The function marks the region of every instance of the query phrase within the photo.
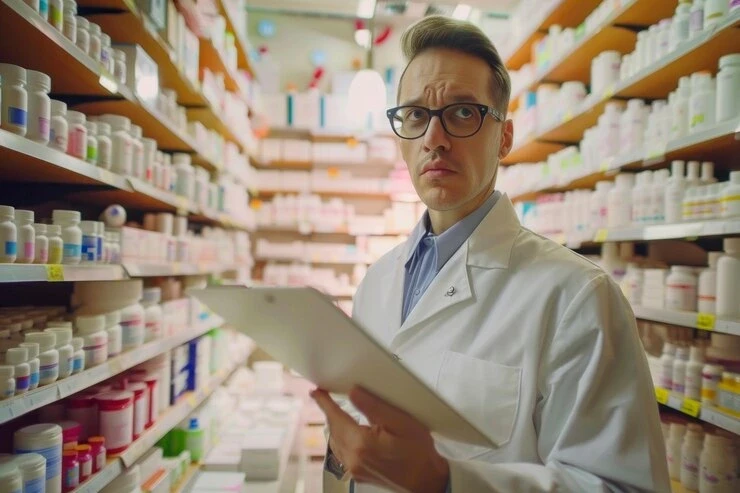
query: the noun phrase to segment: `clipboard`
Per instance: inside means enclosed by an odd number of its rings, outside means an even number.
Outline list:
[[[321,388],[333,393],[346,394],[356,385],[361,386],[388,402],[414,416],[433,433],[455,441],[498,449],[497,444],[481,430],[467,420],[449,403],[439,395],[392,354],[372,335],[333,304],[332,300],[313,288],[287,287],[214,286],[203,289],[195,289],[188,291],[230,324],[250,337],[267,353]]]

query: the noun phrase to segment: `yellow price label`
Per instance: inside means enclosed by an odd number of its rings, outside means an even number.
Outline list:
[[[250,202],[250,207],[255,210],[259,210],[261,209],[263,205],[263,201],[259,199],[252,199]]]
[[[689,415],[693,417],[698,417],[701,409],[701,404],[699,401],[689,398],[684,398],[682,402],[680,410],[684,413]]]
[[[327,170],[328,177],[334,179],[338,178],[340,173],[338,168],[336,167],[330,167]]]
[[[666,389],[660,387],[656,387],[655,390],[656,398],[658,403],[665,405],[669,402],[670,392]]]
[[[564,123],[572,119],[573,117],[573,112],[570,110],[566,112],[565,113],[562,118],[562,123]]]
[[[598,243],[602,243],[606,241],[608,236],[608,230],[603,228],[602,229],[598,229],[595,235],[594,241]]]
[[[358,141],[356,138],[352,137],[351,137],[346,140],[346,143],[348,147],[353,148],[357,146],[358,145]]]
[[[610,84],[605,90],[603,96],[604,100],[605,99],[609,98],[614,95],[615,91],[615,87],[614,84]]]
[[[186,398],[186,400],[188,404],[191,408],[195,408],[197,406],[198,402],[194,393],[191,392]]]
[[[696,327],[703,330],[713,330],[715,326],[716,321],[716,317],[714,314],[698,312],[696,320]]]
[[[47,264],[46,267],[47,281],[54,282],[64,281],[63,266],[58,264]]]

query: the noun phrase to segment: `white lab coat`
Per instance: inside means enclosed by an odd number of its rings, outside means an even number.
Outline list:
[[[503,445],[496,450],[436,438],[437,449],[450,460],[452,493],[584,491],[670,491],[663,441],[651,379],[631,309],[615,283],[599,267],[580,256],[522,227],[508,198],[504,194],[467,241],[444,266],[402,325],[401,317],[406,260],[413,245],[407,242],[392,250],[370,268],[354,299],[354,318],[373,333],[419,375],[465,415]],[[383,491],[368,485],[356,485],[356,493]]]

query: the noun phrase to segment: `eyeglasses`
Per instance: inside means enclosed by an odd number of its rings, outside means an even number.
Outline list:
[[[475,103],[455,103],[433,110],[426,107],[411,105],[395,107],[387,110],[386,114],[394,132],[399,137],[405,139],[417,139],[425,134],[433,116],[439,117],[444,130],[453,137],[462,138],[470,137],[478,132],[482,126],[485,117],[488,113],[498,122],[503,122],[503,115],[497,110],[486,105]]]

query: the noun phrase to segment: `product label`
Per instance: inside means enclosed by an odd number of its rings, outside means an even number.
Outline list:
[[[140,398],[135,401],[134,406],[134,423],[133,430],[134,436],[138,437],[144,430],[148,417],[147,401],[146,398]]]
[[[82,238],[82,243],[81,250],[82,260],[93,262],[97,259],[97,237],[93,236],[84,235]]]
[[[36,256],[35,256],[37,263],[47,263],[48,259],[48,249],[46,248],[41,248],[37,245],[36,249],[35,250]]]
[[[59,8],[52,4],[53,5],[49,5],[49,22],[53,25],[59,29],[63,26],[63,10],[59,9]]]
[[[49,255],[48,262],[51,264],[60,264],[63,259],[63,249],[58,246],[51,244],[49,250]]]
[[[64,243],[63,248],[63,256],[64,260],[77,259],[81,258],[81,251],[82,247],[80,244],[76,244]]]
[[[38,117],[37,121],[38,127],[38,133],[41,138],[46,139],[50,139],[50,122],[48,118]]]
[[[49,11],[49,7],[48,0],[40,0],[39,5],[39,11],[40,15],[46,19],[48,18]]]
[[[34,388],[38,386],[39,382],[39,373],[37,370],[36,372],[32,372],[30,376],[30,387]]]
[[[76,357],[73,359],[72,370],[73,372],[77,372],[81,371],[84,367],[84,358],[80,357]]]
[[[106,463],[106,455],[101,449],[101,452],[96,455],[93,459],[94,463],[94,467],[95,471],[98,471],[105,467]]]
[[[68,135],[65,128],[55,128],[53,125],[50,131],[50,141],[56,149],[66,152],[68,144]],[[61,127],[61,125],[57,125],[57,127]]]
[[[159,338],[162,334],[162,326],[161,321],[157,320],[157,321],[146,322],[146,330],[149,336],[153,338]]]
[[[98,151],[97,146],[91,145],[87,145],[86,155],[86,159],[89,161],[97,161],[97,157]]]
[[[64,471],[63,482],[65,492],[75,488],[79,485],[79,464],[78,464]]]
[[[36,478],[32,478],[25,481],[23,487],[23,493],[45,493],[45,477],[38,477]]]
[[[68,141],[67,153],[78,158],[84,159],[86,155],[86,132],[84,129],[76,128],[74,129],[70,129]]]
[[[27,127],[27,112],[20,108],[9,106],[8,111],[7,119],[8,123],[22,127]]]
[[[133,432],[133,406],[130,405],[121,410],[111,411],[100,411],[99,416],[99,425],[101,434],[105,437],[105,445],[108,450],[114,450],[126,447],[131,443]]]
[[[96,260],[100,261],[103,257],[103,238],[102,236],[98,236],[97,238],[96,236]]]
[[[703,9],[697,9],[690,13],[689,30],[691,32],[700,32],[703,28]]]
[[[62,445],[60,444],[52,447],[37,449],[27,449],[16,447],[14,451],[15,454],[28,453],[36,453],[42,455],[46,460],[46,480],[52,480],[61,474],[62,450]]]
[[[88,477],[92,474],[92,460],[86,460],[84,461],[80,461],[80,473],[81,477],[86,479]]]
[[[122,343],[124,347],[138,346],[142,343],[144,332],[144,327],[143,318],[136,318],[125,321],[121,321],[122,333]]]
[[[27,376],[17,377],[16,378],[16,392],[28,390],[30,385],[30,375]]]
[[[5,244],[5,255],[17,255],[17,242],[13,241],[6,241]]]
[[[24,257],[27,259],[32,259],[34,258],[35,248],[35,243],[33,242],[27,242],[25,243],[24,244]]]
[[[40,366],[39,376],[40,380],[48,381],[52,381],[58,379],[59,369],[59,365],[56,363],[52,364]]]

